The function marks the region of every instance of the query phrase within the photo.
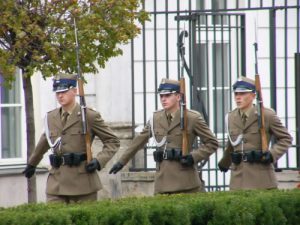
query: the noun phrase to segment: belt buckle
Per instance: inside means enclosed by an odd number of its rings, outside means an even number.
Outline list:
[[[166,160],[168,159],[167,152],[167,144],[165,144],[163,152],[163,159]]]
[[[245,163],[246,162],[248,161],[247,154],[242,154],[242,159]]]
[[[163,159],[166,160],[167,158],[167,153],[165,149],[163,152]]]
[[[61,158],[61,165],[65,165],[65,160],[63,155],[59,158]]]

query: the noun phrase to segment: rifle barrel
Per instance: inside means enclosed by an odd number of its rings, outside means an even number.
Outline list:
[[[258,122],[259,130],[261,135],[262,151],[264,152],[268,151],[268,144],[267,137],[265,129],[264,107],[263,102],[262,93],[261,88],[260,77],[258,73],[258,68],[257,53],[258,49],[256,41],[254,44],[255,52],[255,81],[256,95],[256,99],[258,115]]]
[[[75,34],[76,54],[77,70],[78,76],[77,74],[78,80],[78,85],[80,101],[81,113],[82,126],[83,134],[85,135],[86,149],[87,158],[87,162],[89,162],[92,160],[91,141],[90,135],[87,128],[87,124],[86,105],[84,91],[84,86],[83,88],[84,83],[83,78],[81,71],[80,65],[79,54],[79,46],[77,34],[77,30],[76,21],[74,17],[74,30]]]

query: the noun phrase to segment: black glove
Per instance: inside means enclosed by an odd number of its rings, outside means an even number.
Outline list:
[[[100,164],[97,159],[93,158],[85,167],[87,172],[89,173],[93,173],[97,168],[98,172],[101,168]]]
[[[22,173],[23,174],[24,174],[26,178],[30,178],[34,175],[36,168],[36,167],[29,164],[28,164],[25,169]]]
[[[109,172],[109,174],[113,174],[111,173],[115,174],[123,168],[123,166],[120,162],[116,162],[118,163],[115,163]]]
[[[222,166],[223,165],[218,164],[218,167],[221,172],[225,172],[225,174],[228,170],[229,169]]]
[[[264,164],[268,164],[273,162],[273,157],[271,153],[269,152],[271,151],[266,151],[268,152],[263,153],[261,158],[261,162]]]
[[[191,154],[187,154],[189,155],[183,156],[181,157],[180,161],[181,165],[186,167],[191,166],[193,166],[194,162],[194,160]]]

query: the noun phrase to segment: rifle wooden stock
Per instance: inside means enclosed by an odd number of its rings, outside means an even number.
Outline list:
[[[92,159],[91,142],[91,140],[89,132],[88,131],[85,135],[86,146],[87,162],[90,162]]]
[[[76,55],[77,63],[78,81],[78,85],[80,101],[81,113],[82,123],[83,133],[85,136],[86,148],[87,160],[88,164],[92,159],[91,141],[91,137],[89,132],[88,131],[87,117],[86,108],[85,96],[84,91],[84,79],[82,75],[80,67],[79,54],[79,47],[77,35],[77,30],[75,18],[74,19],[75,36],[76,46]]]
[[[79,97],[80,99],[81,114],[83,133],[85,135],[86,149],[87,158],[87,162],[90,162],[92,159],[91,140],[90,134],[88,131],[87,121],[86,112],[86,107],[84,91],[82,78],[81,76],[78,80]]]
[[[180,104],[180,124],[182,131],[182,155],[184,156],[188,154],[188,149],[189,143],[187,131],[187,113],[186,104],[185,85],[185,80],[186,79],[182,78],[180,80],[180,93],[181,97]]]
[[[262,95],[261,89],[260,78],[258,74],[256,74],[255,77],[256,96],[257,102],[258,114],[258,118],[259,128],[261,136],[262,150],[263,152],[267,152],[268,150],[268,143],[265,128],[264,109]]]

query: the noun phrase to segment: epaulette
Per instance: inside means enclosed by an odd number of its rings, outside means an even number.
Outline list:
[[[58,109],[56,108],[54,109],[53,109],[47,112],[47,114],[52,112]]]
[[[159,109],[155,111],[152,113],[156,113],[164,111],[164,109]]]
[[[264,107],[264,110],[274,112],[272,113],[276,113],[276,111],[272,108],[268,108]]]
[[[238,108],[236,108],[232,110],[227,113],[230,114],[238,110]]]
[[[189,109],[190,112],[198,115],[201,114],[200,112],[195,110]]]

